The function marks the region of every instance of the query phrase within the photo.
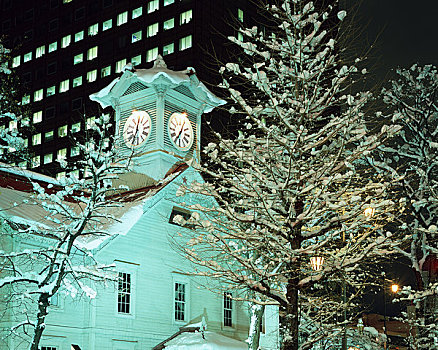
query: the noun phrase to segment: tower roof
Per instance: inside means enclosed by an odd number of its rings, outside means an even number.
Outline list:
[[[164,85],[170,88],[174,88],[181,85],[186,86],[196,98],[200,102],[205,104],[203,113],[208,113],[216,107],[227,103],[216,96],[197,78],[195,68],[189,67],[182,71],[175,71],[168,69],[160,54],[154,62],[154,66],[149,69],[133,69],[131,64],[127,64],[122,75],[114,80],[107,86],[101,90],[90,95],[90,99],[99,103],[104,108],[111,106],[114,107],[115,103],[132,84],[138,82],[142,83],[146,87],[161,87]]]

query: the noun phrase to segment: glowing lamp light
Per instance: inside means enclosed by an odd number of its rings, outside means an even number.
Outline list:
[[[319,256],[315,256],[310,258],[310,262],[311,266],[314,271],[318,271],[322,270],[322,269],[324,262],[324,257]]]
[[[374,215],[375,209],[371,207],[369,207],[365,209],[364,212],[365,217],[370,218]]]
[[[392,284],[391,286],[391,290],[393,293],[397,293],[399,290],[399,286],[396,284]]]
[[[351,346],[347,349],[350,350],[361,350],[357,347]]]

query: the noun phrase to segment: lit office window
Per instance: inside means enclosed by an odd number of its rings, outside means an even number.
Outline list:
[[[26,169],[27,167],[27,162],[25,161],[20,162],[18,163],[18,167],[23,168],[21,169]],[[3,152],[3,149],[2,150]]]
[[[88,34],[89,36],[93,36],[98,34],[98,24],[96,24],[98,23],[94,24],[90,26],[89,26],[88,30]]]
[[[61,43],[61,48],[64,48],[69,46],[71,42],[71,35],[66,35],[68,36],[63,37]]]
[[[163,47],[163,56],[174,53],[174,43],[169,43],[171,44],[165,45]]]
[[[244,14],[242,9],[238,9],[238,17],[239,21],[243,22],[244,18]]]
[[[54,95],[56,93],[56,89],[55,85],[52,86],[47,88],[46,93],[46,97],[48,97]]]
[[[52,42],[54,43],[49,44],[48,48],[48,52],[50,53],[56,51],[57,49],[57,42]]]
[[[115,73],[120,73],[125,65],[126,65],[126,59],[121,60],[116,62]]]
[[[84,31],[81,31],[75,34],[75,42],[77,42],[83,40],[84,36]]]
[[[90,48],[87,53],[87,60],[92,60],[96,58],[97,58],[98,50],[98,46],[96,46],[91,48]]]
[[[131,35],[131,42],[134,43],[141,40],[142,38],[142,32],[141,30],[137,32],[136,32]]]
[[[24,95],[22,98],[22,105],[25,105],[30,103],[30,95]]]
[[[110,19],[108,20],[104,22],[103,21],[103,26],[102,31],[104,31],[112,28],[112,19]]]
[[[44,164],[48,164],[52,162],[53,160],[53,154],[51,153],[47,153],[49,154],[45,154],[44,157]]]
[[[148,8],[147,12],[150,13],[151,13],[159,9],[159,0],[152,0],[148,2]]]
[[[40,157],[38,156],[36,156],[32,158],[32,163],[31,161],[32,167],[36,168],[34,167],[39,167],[40,165]]]
[[[72,157],[76,156],[80,154],[80,150],[79,146],[75,146],[71,148],[70,155]]]
[[[87,73],[87,82],[92,82],[96,81],[97,77],[97,70],[93,70],[88,72]]]
[[[242,33],[240,32],[238,32],[237,35],[237,39],[242,42],[244,41],[244,37]]]
[[[79,54],[74,56],[73,64],[75,65],[80,63],[83,62],[83,54],[81,53]]]
[[[190,22],[192,18],[192,10],[189,10],[182,13],[181,12],[180,19],[180,25],[182,25]]]
[[[54,131],[53,130],[45,132],[44,139],[46,142],[49,141],[53,140],[54,136]]]
[[[25,54],[24,53],[23,62],[25,63],[31,60],[32,60],[32,52],[30,52]]]
[[[18,126],[18,122],[15,120],[11,120],[9,123],[9,131],[12,131],[17,130]]]
[[[163,30],[169,30],[173,28],[174,28],[174,18],[171,18],[171,19],[164,21],[163,26]]]
[[[96,117],[90,117],[86,119],[86,129],[88,130],[92,128],[95,124]]]
[[[179,50],[182,51],[191,47],[192,47],[192,35],[191,35],[184,37],[179,40]]]
[[[146,60],[147,62],[151,62],[155,60],[157,58],[158,54],[158,46],[147,51]]]
[[[176,1],[174,0],[164,0],[164,6],[166,6],[174,3]]]
[[[32,137],[32,145],[37,145],[41,144],[41,138],[42,140],[41,133],[37,133],[39,134],[34,134]]]
[[[82,85],[82,76],[80,76],[73,79],[72,87],[74,88]]]
[[[127,23],[128,17],[128,12],[126,11],[122,13],[120,13],[117,17],[117,26],[120,26],[126,23]]]
[[[43,89],[39,89],[34,92],[34,101],[39,101],[43,99]]]
[[[60,172],[56,174],[56,178],[58,181],[66,177],[66,173],[67,172],[64,171]]]
[[[70,172],[69,173],[70,176],[75,178],[78,179],[79,179],[79,170],[77,169],[75,170],[74,170]]]
[[[64,125],[58,128],[58,137],[66,137],[67,135],[67,125]]]
[[[36,58],[42,57],[45,53],[45,45],[43,45],[39,47],[36,50]]]
[[[64,149],[59,149],[57,152],[57,160],[59,161],[64,160],[67,156],[67,148],[62,148]]]
[[[132,19],[134,19],[140,17],[142,14],[142,7],[141,7],[134,9],[132,12]]]
[[[159,23],[155,23],[153,24],[148,26],[147,29],[147,37],[151,37],[156,35],[158,33],[159,27]]]
[[[105,77],[109,76],[111,73],[111,65],[110,65],[108,66],[107,66],[101,69],[101,76],[102,78]]]
[[[141,62],[141,55],[139,55],[132,57],[131,60],[132,65],[135,66],[139,65]]]
[[[61,82],[60,83],[59,92],[61,93],[65,92],[69,90],[69,79],[67,79]]]
[[[38,112],[35,112],[34,111],[32,120],[33,124],[34,124],[38,123],[42,121],[42,111],[36,111]]]
[[[21,62],[21,56],[16,56],[15,58],[14,56],[12,63],[12,67],[14,68],[19,66]]]
[[[80,131],[81,129],[81,124],[82,123],[78,122],[74,124],[72,124],[71,129],[72,133],[75,133]]]
[[[30,118],[28,117],[24,118],[23,118],[20,120],[21,126],[29,126],[30,124]]]
[[[63,0],[63,2],[64,4],[72,2],[72,0]]]

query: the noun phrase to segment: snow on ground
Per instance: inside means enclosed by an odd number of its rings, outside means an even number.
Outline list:
[[[205,339],[202,338],[202,333],[198,332],[190,333],[192,332],[183,333],[175,338],[166,343],[165,350],[231,350],[236,349],[247,350],[248,346],[246,343],[230,338],[223,336],[213,332],[206,331],[204,333]]]

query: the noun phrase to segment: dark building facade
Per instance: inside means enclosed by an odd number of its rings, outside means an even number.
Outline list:
[[[131,63],[135,67],[150,68],[157,55],[163,56],[169,68],[180,71],[189,66],[194,66],[200,79],[209,83],[213,89],[219,78],[217,72],[221,62],[226,62],[235,51],[226,38],[231,35],[239,35],[237,29],[240,25],[251,26],[255,24],[256,7],[251,0],[100,0],[94,1],[78,0],[0,0],[0,23],[4,46],[11,49],[11,64],[21,81],[23,107],[29,111],[18,123],[5,121],[1,127],[8,128],[18,128],[25,136],[30,154],[29,160],[11,156],[11,163],[53,176],[65,176],[65,171],[59,166],[59,160],[66,159],[74,162],[75,157],[81,157],[75,139],[81,139],[90,132],[94,119],[99,113],[97,105],[89,100],[88,96],[106,86],[121,73],[126,64]],[[212,119],[221,119],[213,114]]]

